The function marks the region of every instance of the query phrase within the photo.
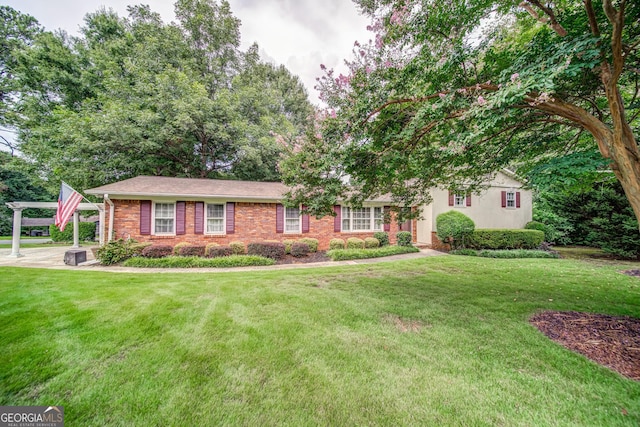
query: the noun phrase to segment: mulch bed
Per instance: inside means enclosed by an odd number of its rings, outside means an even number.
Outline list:
[[[314,253],[310,253],[306,256],[300,257],[294,257],[290,255],[285,255],[285,257],[276,261],[277,264],[296,264],[313,263],[331,261],[324,251],[319,251]]]
[[[640,319],[578,312],[558,312],[548,311],[535,315],[529,321],[551,339],[569,349],[576,352],[629,378],[640,381]]]
[[[640,277],[640,270],[636,269],[632,270],[628,270],[622,271],[623,274],[634,277]]]

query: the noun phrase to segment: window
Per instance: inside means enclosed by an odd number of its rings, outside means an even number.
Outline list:
[[[175,203],[154,203],[154,234],[175,234]]]
[[[300,208],[291,208],[285,207],[285,232],[294,233],[300,233],[301,229],[300,212]]]
[[[459,207],[466,207],[466,197],[465,195],[455,194],[454,197],[454,206]]]
[[[384,225],[384,212],[382,207],[371,207],[353,208],[342,206],[342,231],[379,231],[383,229]]]
[[[207,204],[206,215],[206,232],[209,234],[222,234],[225,232],[224,223],[224,204]]]
[[[506,207],[509,208],[515,208],[516,206],[516,201],[515,192],[513,191],[507,191],[506,194]]]

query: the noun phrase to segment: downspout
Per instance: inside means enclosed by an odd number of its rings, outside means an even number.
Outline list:
[[[114,204],[109,198],[108,194],[104,194],[104,199],[109,206],[109,225],[108,229],[107,242],[109,242],[112,240],[114,221]]]

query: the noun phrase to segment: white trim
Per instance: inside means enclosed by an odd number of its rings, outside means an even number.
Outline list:
[[[354,208],[344,205],[340,205],[341,210],[340,231],[342,233],[363,233],[384,231],[384,205],[374,205],[368,204],[358,208]],[[354,230],[354,209],[369,209],[369,227],[365,229]],[[382,221],[380,224],[380,228],[375,227],[376,218],[375,213],[375,209],[380,209],[382,216]],[[349,225],[349,230],[344,230],[344,221],[348,219]],[[348,218],[346,218],[344,213],[347,208],[349,212]]]
[[[156,201],[152,201],[151,226],[151,235],[162,236],[176,236],[176,223],[177,221],[176,216],[176,205],[177,205],[176,201],[168,202],[170,201]],[[173,224],[171,232],[156,232],[156,208],[157,204],[164,204],[173,206]],[[163,219],[170,219],[168,218],[160,218]]]
[[[288,234],[301,234],[302,232],[302,209],[301,207],[293,208],[287,207],[283,205],[283,233]],[[298,217],[298,226],[297,230],[287,230],[287,210],[291,210],[289,209],[298,209],[299,214]],[[289,218],[292,220],[295,218]]]
[[[203,220],[204,222],[203,227],[205,235],[213,235],[217,236],[226,235],[227,213],[227,202],[204,202],[204,207]],[[223,213],[222,220],[222,230],[219,232],[208,232],[208,221],[209,220],[208,213],[208,205],[221,205]]]

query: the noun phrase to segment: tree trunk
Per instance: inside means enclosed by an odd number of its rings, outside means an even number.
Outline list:
[[[611,158],[612,162],[611,166],[615,175],[621,184],[625,192],[627,198],[633,209],[639,225],[640,230],[640,160],[638,156],[637,144],[633,135],[623,131],[621,135],[615,135],[611,141],[610,150]]]

